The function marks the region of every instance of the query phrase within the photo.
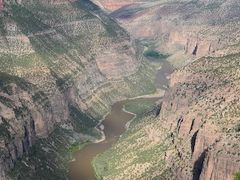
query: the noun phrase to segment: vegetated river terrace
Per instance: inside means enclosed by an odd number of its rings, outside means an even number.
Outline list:
[[[74,155],[75,161],[71,162],[70,165],[69,179],[74,180],[96,180],[95,174],[91,164],[92,161],[96,155],[102,153],[112,146],[126,130],[126,124],[133,119],[135,115],[129,112],[124,111],[124,106],[128,100],[124,100],[116,103],[112,105],[111,112],[107,115],[102,123],[104,126],[105,140],[98,143],[94,143],[86,145],[86,146]],[[172,72],[172,68],[170,64],[166,61],[162,64],[162,68],[158,72],[156,76],[156,80],[155,82],[157,87],[164,87],[168,86],[168,81],[167,76]],[[145,101],[155,102],[160,99],[160,97],[156,98],[139,98]]]

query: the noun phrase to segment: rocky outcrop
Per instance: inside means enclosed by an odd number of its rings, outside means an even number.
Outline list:
[[[84,130],[94,128],[103,115],[108,111],[110,106],[114,101],[144,92],[144,87],[138,92],[138,83],[133,81],[148,81],[136,75],[141,64],[141,59],[138,55],[139,48],[126,32],[112,19],[107,16],[105,12],[89,1],[23,1],[7,1],[0,22],[0,124],[0,179],[7,178],[4,173],[13,168],[18,160],[28,153],[37,140],[49,137],[56,127],[66,123],[74,125],[74,119],[77,113],[77,123],[81,123],[80,132]]]
[[[173,173],[179,179],[233,179],[235,173],[239,171],[240,167],[240,161],[238,141],[239,141],[239,131],[235,131],[239,122],[238,117],[239,85],[238,77],[239,77],[237,68],[239,59],[238,54],[233,54],[222,57],[209,58],[202,58],[182,69],[175,72],[172,76],[171,90],[165,95],[165,99],[162,106],[161,119],[165,128],[171,131],[174,136],[173,146],[175,150],[167,151],[167,156],[166,160]]]
[[[240,95],[239,76],[239,44],[234,47],[230,48],[228,52],[232,52],[225,56],[203,57],[174,72],[171,76],[170,89],[165,93],[160,111],[141,118],[141,120],[134,121],[128,132],[109,150],[96,158],[96,162],[102,165],[98,175],[104,179],[130,179],[134,178],[145,179],[209,180],[228,179],[234,179],[235,175],[240,170],[239,121],[239,99]],[[112,154],[111,158],[108,154]]]
[[[233,161],[233,159],[229,157],[220,157],[220,158],[216,155],[209,153],[204,159],[204,163],[202,167],[202,170],[200,175],[200,179],[208,179],[212,180],[217,179],[223,180],[225,179],[229,180],[233,179],[234,176],[232,175],[239,171],[239,162]]]
[[[214,0],[184,1],[156,1],[152,3],[134,4],[123,7],[111,13],[112,17],[117,18],[128,31],[135,37],[143,40],[143,44],[147,44],[145,48],[153,48],[162,53],[172,54],[168,61],[185,59],[187,63],[180,63],[182,67],[171,75],[170,87],[164,96],[161,110],[158,117],[144,117],[141,122],[135,123],[123,138],[110,150],[96,158],[106,169],[98,174],[105,179],[154,179],[205,180],[234,179],[234,174],[240,170],[239,121],[239,98],[240,94],[239,79],[239,16],[239,2],[235,0],[219,1]],[[114,158],[108,157],[107,153],[113,154]]]
[[[114,11],[128,5],[136,4],[144,2],[144,0],[124,0],[120,1],[114,0],[91,0],[95,3],[103,7],[107,10],[110,11]]]
[[[4,1],[2,0],[0,0],[0,12],[3,10],[4,6]]]
[[[141,4],[135,4],[124,7],[111,13],[112,16],[118,19],[121,23],[131,34],[140,39],[147,39],[155,43],[157,50],[170,54],[185,54],[193,58],[198,58],[207,55],[215,53],[217,50],[226,48],[230,45],[235,44],[239,42],[239,31],[237,27],[239,26],[239,13],[238,9],[240,5],[239,2],[228,0],[230,1],[199,1],[195,2],[189,0],[183,1],[176,0],[169,2],[162,1],[160,2],[144,2]]]
[[[34,86],[28,83],[20,78],[1,73],[0,84],[1,84],[0,91],[0,121],[1,135],[0,133],[1,145],[0,149],[1,153],[1,163],[0,165],[2,170],[9,170],[14,167],[16,161],[29,151],[30,147],[34,144],[37,138],[46,137],[56,124],[55,118],[58,117],[63,121],[66,121],[68,117],[68,112],[67,107],[63,107],[58,109],[59,111],[56,111],[57,109],[51,106],[51,103],[47,97],[42,91],[38,91]],[[66,116],[61,117],[62,111]]]

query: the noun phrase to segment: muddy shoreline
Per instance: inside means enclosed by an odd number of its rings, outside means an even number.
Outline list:
[[[111,111],[105,118],[102,122],[102,124],[104,127],[103,131],[105,136],[105,139],[96,143],[96,142],[91,143],[87,145],[82,149],[74,155],[75,161],[70,162],[69,175],[69,179],[72,180],[96,180],[94,171],[91,163],[95,156],[105,151],[112,146],[127,129],[130,124],[130,122],[137,116],[133,113],[129,112],[124,109],[124,106],[128,100],[123,100],[125,101],[116,102],[112,107]],[[140,98],[138,99],[143,99],[147,101],[152,101],[156,102],[159,98],[153,97],[151,98]]]

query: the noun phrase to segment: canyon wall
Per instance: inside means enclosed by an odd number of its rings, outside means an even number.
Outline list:
[[[117,1],[109,0],[91,0],[98,5],[100,5],[100,6],[105,8],[107,10],[111,12],[112,11],[114,11],[123,7],[126,6],[134,4],[137,4],[145,2],[144,0],[125,0],[119,1],[115,0]]]
[[[141,49],[125,30],[118,25],[108,14],[89,1],[39,1],[23,0],[21,1],[5,1],[5,6],[1,0],[0,35],[0,151],[0,179],[8,179],[6,172],[15,167],[24,155],[28,158],[28,153],[37,140],[49,137],[56,127],[64,127],[71,130],[75,127],[75,119],[80,124],[80,132],[95,127],[102,115],[108,112],[110,104],[121,99],[154,91],[149,77],[149,73],[142,64]],[[99,0],[103,7],[113,12],[109,15],[115,18],[136,38],[153,42],[155,50],[171,55],[181,62],[181,57],[198,60],[176,71],[171,77],[170,89],[164,96],[161,113],[153,114],[150,119],[146,117],[131,131],[137,136],[131,136],[130,148],[134,158],[139,157],[139,164],[129,157],[129,151],[126,147],[120,157],[129,159],[127,169],[123,160],[119,161],[124,169],[118,177],[130,178],[135,177],[143,178],[174,177],[178,179],[232,179],[234,175],[239,169],[239,92],[239,4],[238,0],[216,1],[202,0],[197,2],[187,1],[153,1],[149,4],[138,1],[126,1],[120,2]],[[29,168],[34,175],[38,169],[35,164],[25,165],[23,160],[24,166]],[[124,139],[123,146],[117,145],[117,153],[122,152],[121,148],[126,146]],[[25,178],[26,174],[17,174],[17,178]],[[47,148],[43,147],[44,153],[51,152]],[[140,156],[151,151],[149,156]],[[109,174],[109,179],[113,179],[114,175]]]
[[[170,91],[165,95],[160,118],[164,127],[170,132],[171,138],[174,148],[166,152],[165,159],[176,178],[181,179],[234,179],[234,174],[239,171],[240,167],[239,144],[238,146],[239,136],[239,92],[239,74],[238,70],[239,62],[239,53],[221,57],[207,58],[202,58],[184,68],[175,72],[172,76]]]
[[[170,88],[165,94],[162,100],[156,108],[144,114],[140,114],[132,123],[129,129],[112,148],[95,158],[94,163],[98,177],[108,180],[135,179],[166,179],[189,180],[233,180],[240,169],[240,157],[239,134],[240,136],[239,105],[240,90],[239,77],[239,45],[236,45],[227,55],[210,57],[203,57],[174,72],[171,76]]]
[[[4,7],[4,3],[3,0],[0,0],[0,13],[3,9]]]
[[[192,56],[199,57],[213,53],[219,49],[223,49],[238,42],[239,42],[239,32],[238,28],[239,24],[239,2],[235,0],[221,1],[205,1],[201,0],[196,2],[188,0],[185,1],[176,0],[172,1],[155,1],[138,3],[127,6],[111,12],[111,16],[119,20],[123,27],[127,29],[135,38],[152,41],[159,51],[171,54],[184,54]],[[101,1],[104,7],[105,1]],[[117,2],[111,1],[113,4]]]
[[[21,159],[23,155],[27,156],[29,151],[36,141],[42,138],[48,138],[55,128],[67,123],[72,128],[75,122],[73,120],[78,113],[77,123],[80,123],[80,132],[94,128],[103,115],[108,112],[110,105],[115,101],[138,94],[144,94],[149,88],[149,83],[141,69],[143,70],[140,53],[141,50],[135,42],[130,38],[129,34],[104,12],[89,1],[33,1],[24,0],[20,1],[6,1],[1,13],[0,24],[0,144],[0,180],[7,178],[6,171],[13,169]],[[145,89],[137,82],[145,82]]]
[[[97,163],[101,162],[106,170],[99,170],[99,176],[105,179],[146,179],[213,180],[229,180],[234,179],[236,173],[240,171],[239,120],[239,106],[240,88],[239,79],[240,73],[239,68],[240,36],[239,25],[240,19],[239,2],[235,0],[219,1],[176,1],[149,3],[139,5],[130,5],[112,12],[111,16],[117,18],[122,25],[135,37],[152,45],[157,52],[169,54],[168,60],[173,63],[172,60],[180,61],[180,68],[173,73],[170,78],[171,83],[163,98],[160,114],[156,117],[155,113],[136,122],[119,142],[107,152],[95,159]],[[107,153],[112,154],[114,158],[107,157]]]

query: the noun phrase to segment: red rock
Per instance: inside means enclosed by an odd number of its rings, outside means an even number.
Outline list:
[[[3,10],[4,6],[4,0],[0,0],[0,12]]]
[[[97,3],[100,4],[106,9],[110,11],[114,11],[118,9],[128,5],[133,4],[144,2],[144,0],[124,0],[118,1],[120,0],[115,1],[111,0],[97,0],[96,4]]]

